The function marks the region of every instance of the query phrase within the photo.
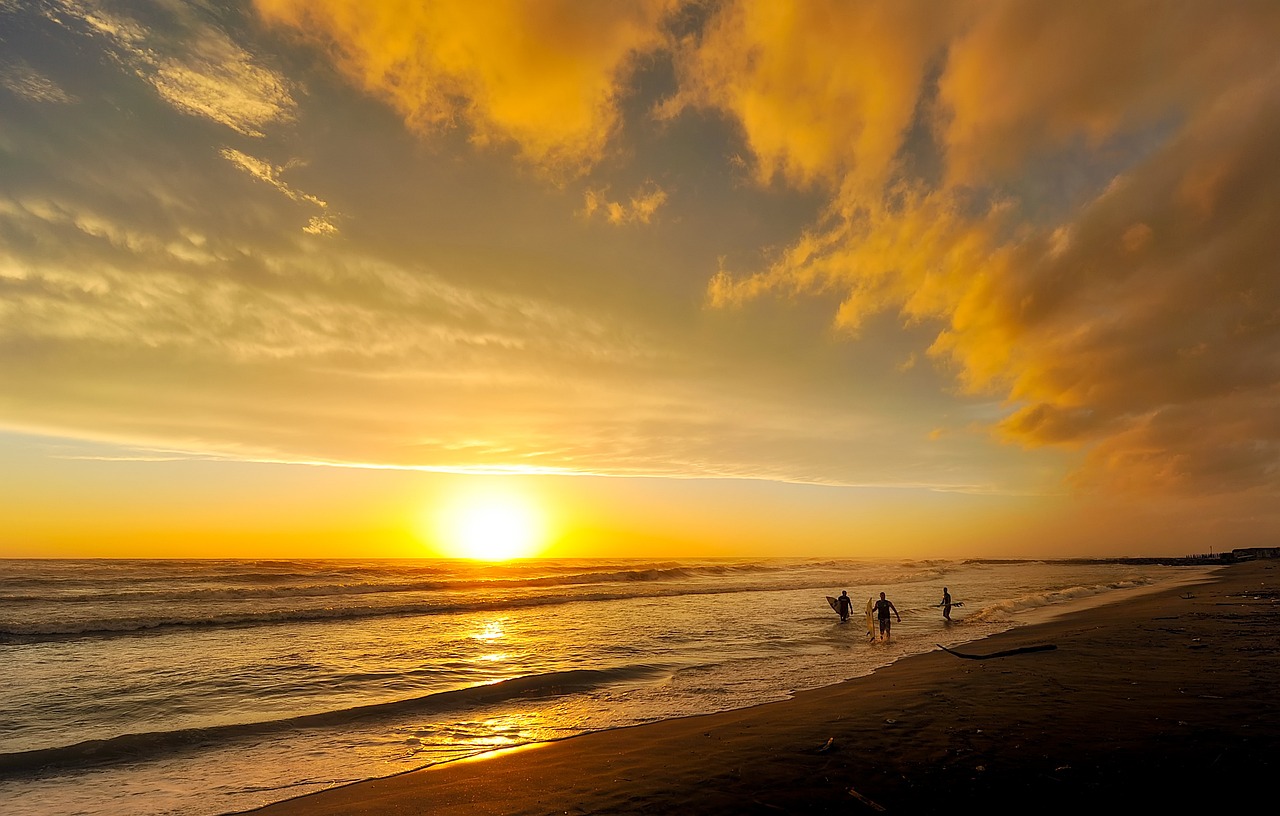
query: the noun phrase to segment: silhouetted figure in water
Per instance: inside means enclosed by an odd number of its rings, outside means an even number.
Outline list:
[[[842,622],[848,622],[852,607],[852,602],[848,595],[846,590],[842,590],[841,595],[837,598],[838,612]]]
[[[941,605],[943,611],[943,615],[946,620],[950,622],[950,613],[952,606],[952,599],[947,587],[944,587]]]
[[[884,592],[881,592],[879,600],[875,602],[874,607],[878,620],[880,636],[882,640],[888,641],[891,636],[891,632],[890,611],[901,623],[901,618],[892,602],[887,600]]]

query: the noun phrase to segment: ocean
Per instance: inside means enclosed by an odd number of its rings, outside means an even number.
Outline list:
[[[0,560],[0,812],[12,816],[43,814],[219,814],[241,811],[308,792],[531,742],[786,699],[794,693],[864,675],[905,656],[970,641],[1071,608],[1114,601],[1160,586],[1202,579],[1208,568],[1122,562],[884,561],[815,559],[603,560],[523,560],[500,564],[423,560]],[[902,614],[889,644],[869,642],[861,613],[867,599],[884,591]],[[855,600],[855,618],[842,624],[824,599],[845,589]],[[946,623],[937,607],[945,585],[961,606]]]

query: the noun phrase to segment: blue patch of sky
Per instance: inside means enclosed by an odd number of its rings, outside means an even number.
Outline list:
[[[1024,223],[1040,226],[1051,226],[1069,221],[1078,210],[1098,197],[1116,178],[1132,171],[1160,151],[1174,137],[1180,123],[1177,119],[1169,118],[1121,132],[1097,144],[1080,134],[1060,149],[1029,161],[1023,172],[990,190],[993,195],[1012,199],[1017,202]]]

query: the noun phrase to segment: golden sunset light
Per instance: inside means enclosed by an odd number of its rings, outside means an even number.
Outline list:
[[[449,557],[473,559],[483,561],[500,561],[537,555],[545,542],[546,534],[540,514],[520,496],[497,493],[474,493],[447,503],[434,527],[435,538],[442,553]]]
[[[0,0],[0,667],[0,814],[23,816],[303,816],[417,813],[753,814],[1018,812],[1236,812],[1273,799],[1280,742],[1280,572],[1280,0]]]
[[[1277,472],[1277,172],[1270,154],[1280,119],[1273,54],[1280,17],[1275,3],[1098,5],[1025,2],[468,1],[234,0],[214,4],[116,0],[7,1],[0,74],[0,373],[6,555],[305,555],[421,554],[418,497],[451,497],[484,478],[542,495],[560,523],[536,546],[556,555],[835,553],[1004,556],[1160,553],[1266,542],[1280,529]],[[530,553],[515,532],[473,535]]]

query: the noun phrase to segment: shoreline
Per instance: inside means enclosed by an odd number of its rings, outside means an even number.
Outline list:
[[[718,813],[837,812],[941,812],[957,807],[1027,806],[1058,813],[1108,803],[1222,806],[1267,795],[1280,741],[1280,592],[1280,561],[1259,560],[1220,568],[1203,583],[1183,585],[1021,627],[968,643],[964,652],[986,654],[1052,643],[1057,649],[985,660],[963,660],[939,650],[908,657],[861,677],[753,707],[584,734],[553,742],[537,743],[333,788],[244,812],[271,816],[306,814]]]

